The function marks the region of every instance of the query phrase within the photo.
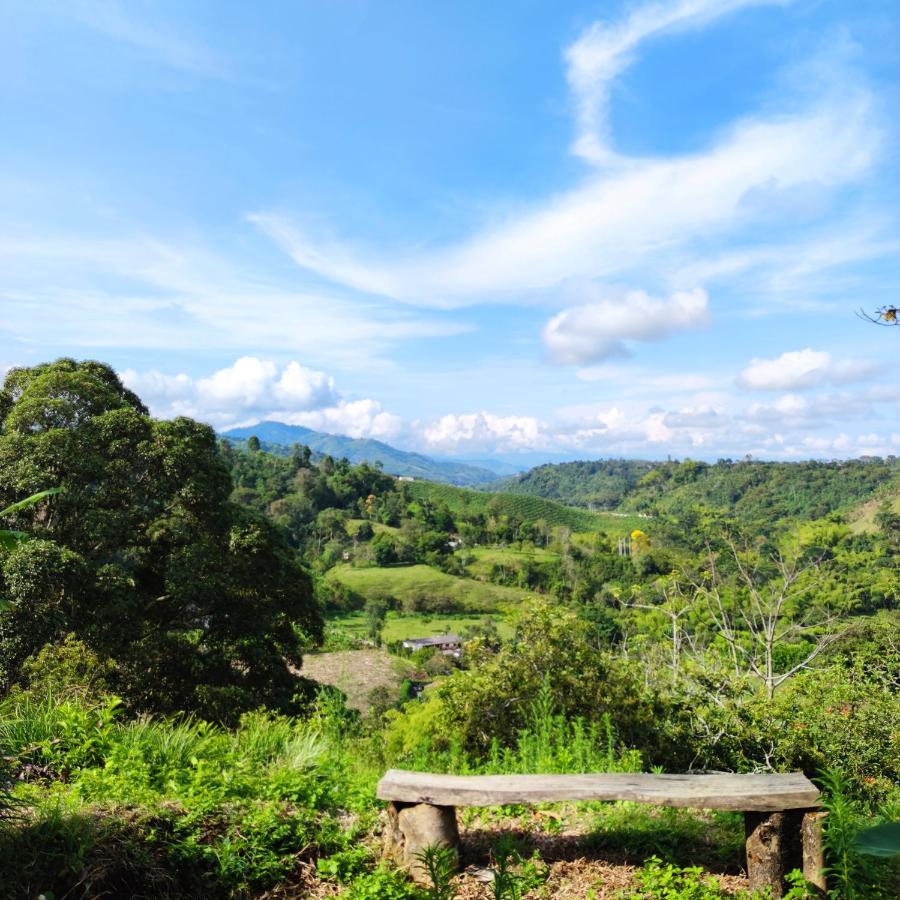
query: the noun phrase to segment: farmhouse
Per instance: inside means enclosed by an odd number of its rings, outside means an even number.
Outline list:
[[[420,650],[426,648],[438,648],[445,655],[459,657],[461,650],[461,639],[455,635],[443,635],[434,637],[414,638],[407,639],[402,642],[402,648],[414,651]]]

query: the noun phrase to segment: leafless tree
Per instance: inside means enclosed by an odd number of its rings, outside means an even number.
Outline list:
[[[763,681],[768,699],[772,699],[777,688],[796,673],[808,667],[840,635],[832,630],[835,620],[806,602],[821,582],[822,560],[803,562],[776,554],[769,561],[774,568],[773,575],[764,573],[758,559],[754,561],[754,555],[728,540],[727,544],[736,566],[738,583],[744,595],[737,603],[728,599],[723,591],[724,581],[717,567],[715,553],[708,546],[706,579],[693,581],[696,590],[705,597],[710,614],[719,633],[727,645],[731,662],[737,676],[743,672],[751,674]],[[778,647],[802,637],[812,639],[812,646],[799,661],[781,671],[776,670],[776,652]],[[809,611],[801,611],[805,604]]]
[[[775,554],[766,561],[729,539],[726,543],[737,570],[737,582],[742,598],[728,597],[725,580],[718,567],[716,555],[707,544],[706,568],[702,578],[692,577],[691,582],[696,592],[705,598],[710,617],[728,649],[729,659],[735,675],[750,674],[762,680],[769,701],[774,697],[776,689],[796,673],[809,667],[813,660],[841,635],[832,629],[837,618],[807,602],[821,581],[817,576],[825,565],[821,559],[804,562]],[[811,647],[798,662],[778,672],[776,662],[778,647],[799,639],[811,640]],[[768,562],[773,572],[764,572],[763,562]]]
[[[661,602],[653,603],[644,602],[637,593],[634,598],[620,601],[624,608],[639,609],[661,614],[669,621],[670,637],[670,665],[673,680],[677,679],[680,672],[681,658],[685,642],[691,643],[690,635],[681,623],[682,618],[692,611],[695,605],[695,594],[686,592],[677,580],[671,579],[660,584],[658,596]]]

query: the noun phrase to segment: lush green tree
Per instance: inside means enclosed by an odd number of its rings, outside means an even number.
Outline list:
[[[392,536],[385,532],[383,532],[375,535],[371,542],[371,546],[374,560],[377,566],[387,566],[397,562],[398,558],[396,542]]]
[[[470,657],[471,669],[454,673],[431,693],[427,702],[434,705],[440,726],[433,733],[423,733],[420,739],[440,748],[456,741],[470,751],[485,752],[494,739],[508,745],[526,722],[527,711],[546,684],[551,689],[556,713],[571,717],[581,716],[590,721],[600,721],[608,712],[622,740],[631,746],[647,747],[652,743],[656,711],[638,681],[637,673],[614,655],[596,646],[591,629],[572,612],[542,600],[526,607],[518,624],[515,638],[490,655],[475,653]],[[405,723],[398,718],[394,730],[402,734]],[[415,719],[420,711],[409,711]]]
[[[15,548],[3,562],[1,592],[12,601],[12,609],[0,615],[0,677],[6,685],[17,678],[24,660],[43,646],[69,632],[118,664],[118,689],[135,708],[169,711],[189,708],[220,719],[261,703],[287,708],[304,685],[290,670],[302,664],[295,626],[314,637],[322,632],[308,577],[272,523],[230,501],[231,479],[219,454],[213,429],[190,420],[156,421],[107,365],[63,359],[51,364],[10,370],[0,393],[0,505],[50,483],[61,486],[63,493],[18,514],[19,527],[36,538]]]

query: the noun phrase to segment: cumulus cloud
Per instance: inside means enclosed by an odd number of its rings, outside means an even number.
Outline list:
[[[661,457],[666,455],[725,456],[742,457],[748,452],[760,458],[842,457],[895,452],[899,438],[873,431],[878,421],[894,422],[894,409],[900,393],[889,386],[874,385],[856,393],[845,392],[813,396],[788,391],[770,403],[741,405],[740,398],[700,391],[689,396],[678,390],[668,397],[657,391],[652,398],[622,397],[618,403],[562,407],[549,417],[498,414],[486,410],[441,416],[429,421],[408,421],[385,409],[378,400],[341,398],[330,375],[293,361],[280,366],[270,360],[247,356],[204,377],[129,370],[121,373],[123,380],[143,398],[157,417],[185,415],[206,421],[221,429],[270,419],[357,438],[373,438],[422,452],[452,455],[532,452],[567,453],[582,456],[632,455]],[[866,431],[854,434],[853,421],[864,423]]]
[[[807,348],[802,350],[785,352],[775,359],[754,358],[738,377],[738,384],[746,389],[771,391],[782,390],[798,390],[816,387],[826,383],[840,384],[866,380],[878,371],[879,366],[863,360],[845,359],[835,359],[830,353]]]
[[[460,415],[448,414],[425,426],[421,433],[426,447],[443,452],[482,450],[492,452],[537,449],[547,445],[546,426],[533,416],[501,416],[483,411]]]
[[[404,423],[400,417],[385,411],[377,400],[362,399],[354,401],[342,401],[333,406],[308,412],[290,413],[274,413],[273,417],[288,424],[301,425],[320,431],[358,438],[366,437],[384,440],[389,440],[400,436],[404,430]]]
[[[146,402],[154,415],[165,418],[183,415],[200,419],[220,427],[269,418],[285,421],[302,414],[347,405],[336,392],[333,378],[326,373],[305,367],[293,360],[281,369],[273,361],[246,356],[206,377],[196,379],[183,373],[171,375],[155,371],[142,372],[127,370],[120,373],[124,382]]]
[[[704,325],[709,322],[708,297],[701,288],[688,292],[677,292],[668,298],[654,298],[641,291],[631,291],[619,300],[609,299],[563,310],[546,323],[542,336],[551,360],[558,363],[580,365],[593,363],[628,354],[628,342],[635,341],[641,342],[656,341],[675,333]]]

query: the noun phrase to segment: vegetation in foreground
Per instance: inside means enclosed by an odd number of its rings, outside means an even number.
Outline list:
[[[374,468],[325,457],[317,464],[301,446],[285,457],[234,449],[188,419],[156,423],[107,366],[64,361],[9,373],[0,396],[0,505],[6,507],[0,542],[0,676],[0,885],[14,897],[187,896],[538,897],[575,880],[582,896],[686,898],[727,896],[741,890],[739,819],[618,806],[465,812],[467,859],[494,872],[489,887],[464,877],[449,885],[440,858],[432,860],[438,884],[426,892],[377,861],[378,819],[373,785],[387,765],[460,773],[800,769],[823,780],[831,813],[827,834],[831,889],[834,897],[892,897],[900,876],[888,839],[870,840],[866,827],[900,820],[900,653],[897,612],[900,515],[880,506],[873,530],[858,534],[833,510],[824,519],[774,518],[763,536],[751,508],[735,504],[730,523],[673,488],[642,529],[633,529],[626,556],[610,534],[586,533],[489,506],[465,511],[410,489]],[[434,601],[431,590],[404,597],[396,574],[416,570],[471,592],[496,591],[509,598],[511,635],[478,622],[457,661],[424,650],[403,662],[434,678],[421,700],[400,689],[358,714],[334,690],[316,689],[300,676],[303,650],[321,643],[324,618],[363,616],[371,643],[385,641],[387,624]],[[379,584],[363,593],[341,583],[340,572]],[[890,487],[891,464],[874,463],[875,483]],[[48,487],[61,489],[26,505],[14,502]],[[443,613],[462,613],[460,598],[451,597]],[[603,859],[602,873],[584,857]]]

